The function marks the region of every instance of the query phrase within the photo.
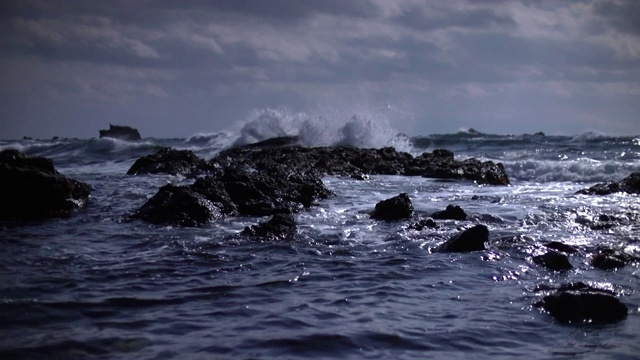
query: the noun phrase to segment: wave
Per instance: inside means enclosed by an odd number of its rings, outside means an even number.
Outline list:
[[[640,171],[640,162],[598,161],[586,158],[570,161],[546,161],[538,159],[533,159],[514,161],[507,161],[503,162],[506,171],[512,182],[517,181],[529,181],[541,183],[552,182],[598,183],[603,182],[619,181],[628,176],[632,173]]]

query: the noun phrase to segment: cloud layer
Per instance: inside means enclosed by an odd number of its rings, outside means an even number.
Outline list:
[[[403,110],[389,118],[402,131],[418,134],[455,131],[462,126],[497,133],[544,132],[574,134],[590,128],[613,134],[640,134],[640,2],[629,0],[601,0],[566,2],[515,1],[327,0],[110,1],[60,0],[0,1],[0,109],[2,138],[51,135],[90,137],[110,122],[135,125],[147,136],[186,136],[201,131],[218,131],[247,116],[252,108],[285,107],[297,112],[350,107],[359,112],[386,106]]]

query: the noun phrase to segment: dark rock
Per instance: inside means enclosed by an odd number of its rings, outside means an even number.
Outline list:
[[[421,219],[419,222],[409,225],[408,229],[412,229],[414,230],[421,231],[425,228],[438,228],[438,226],[434,220],[430,218],[426,218],[428,219]]]
[[[549,268],[549,269],[558,271],[569,270],[573,268],[566,255],[554,251],[550,251],[542,255],[533,257],[533,262],[539,265]]]
[[[413,214],[413,206],[407,193],[401,193],[399,196],[384,200],[376,204],[375,209],[370,215],[374,219],[392,221],[410,218]]]
[[[291,239],[295,233],[296,225],[294,218],[292,214],[275,214],[269,221],[246,227],[242,233],[244,235],[251,236],[255,236],[269,240],[280,240]]]
[[[546,296],[534,305],[544,309],[552,316],[559,321],[567,323],[580,323],[603,324],[615,323],[622,320],[627,317],[628,307],[613,295],[604,292],[588,290],[559,290],[554,293]]]
[[[460,206],[448,205],[445,210],[436,212],[435,212],[430,216],[434,219],[447,220],[447,219],[452,220],[459,220],[463,221],[467,219],[467,215],[464,211]]]
[[[99,130],[100,139],[104,137],[110,138],[114,138],[122,140],[131,141],[136,141],[141,139],[141,135],[137,129],[128,126],[124,126],[114,125],[110,124],[110,128],[107,130]]]
[[[219,170],[216,174],[199,179],[191,186],[177,186],[169,185],[160,189],[158,193],[138,210],[132,217],[158,224],[173,224],[181,226],[197,226],[216,219],[223,215],[267,216],[276,214],[296,212],[304,207],[309,207],[316,201],[332,195],[331,191],[326,188],[318,174],[313,172],[304,173],[298,172],[284,173],[276,167],[266,172],[233,167],[228,167]]]
[[[197,157],[193,151],[187,150],[177,150],[170,148],[163,148],[155,153],[147,156],[142,157],[136,160],[126,174],[131,175],[158,174],[183,175],[192,176],[208,172],[212,169],[206,161]]]
[[[540,131],[541,132],[537,132],[533,135],[535,136],[539,136],[543,137],[546,136],[544,132]]]
[[[600,253],[593,256],[591,260],[591,265],[598,269],[607,270],[611,270],[623,267],[626,265],[625,261],[617,256],[613,255],[604,254]]]
[[[572,254],[577,252],[577,249],[569,245],[567,245],[557,241],[551,241],[551,242],[544,244],[544,246],[550,249],[560,251],[568,254]]]
[[[580,190],[575,194],[590,195],[608,195],[613,193],[622,192],[633,194],[640,194],[640,172],[635,172],[637,173],[633,173],[624,179],[619,182],[605,183],[600,183],[593,186],[587,189]]]
[[[2,206],[0,206],[0,220],[39,220],[48,218],[68,215],[74,210],[85,205],[91,190],[89,185],[69,178],[58,173],[55,169],[51,160],[43,157],[28,157],[16,150],[5,150],[0,153],[0,199],[2,199]]]
[[[436,252],[469,252],[481,250],[485,250],[485,243],[488,242],[488,236],[489,232],[487,227],[483,225],[476,225],[452,237],[443,244],[437,248]]]

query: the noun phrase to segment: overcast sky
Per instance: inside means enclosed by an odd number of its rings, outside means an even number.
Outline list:
[[[250,116],[251,110],[271,108],[316,114],[367,114],[382,110],[398,130],[411,135],[454,132],[465,126],[492,133],[519,133],[577,134],[590,129],[612,134],[640,135],[640,0],[546,1],[292,0],[86,0],[0,0],[0,138],[68,136],[85,138],[94,137],[110,123],[133,125],[146,137],[187,137],[195,133],[220,131]]]

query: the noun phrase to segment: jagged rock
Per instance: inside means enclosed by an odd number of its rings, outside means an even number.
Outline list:
[[[552,241],[545,244],[543,245],[546,247],[550,249],[560,251],[568,254],[572,254],[577,252],[577,249],[569,245],[567,245],[557,241]]]
[[[266,216],[282,213],[291,213],[312,205],[317,200],[326,198],[334,193],[325,187],[318,174],[313,172],[304,173],[300,172],[284,173],[275,168],[270,171],[258,171],[233,167],[219,169],[216,174],[199,179],[191,186],[180,186],[168,185],[160,189],[157,194],[139,209],[133,216],[155,224],[172,224],[182,226],[198,226],[217,219],[222,215]]]
[[[624,179],[619,182],[605,183],[600,183],[593,186],[587,189],[583,189],[576,192],[576,194],[591,195],[608,195],[613,193],[622,192],[633,194],[640,194],[640,172],[635,172],[637,173],[633,173]]]
[[[170,148],[163,148],[155,153],[147,156],[142,157],[136,160],[127,173],[129,175],[162,174],[178,175],[178,174],[190,176],[206,173],[212,169],[206,161],[197,157],[193,151],[187,150],[177,150]]]
[[[292,214],[275,214],[269,221],[246,227],[242,233],[244,235],[251,236],[255,236],[269,240],[282,240],[289,239],[294,235],[296,228],[296,224]]]
[[[452,237],[436,249],[436,252],[469,252],[481,250],[485,250],[485,243],[488,242],[488,236],[489,232],[487,227],[484,225],[476,225]]]
[[[591,265],[598,269],[607,270],[611,270],[619,268],[624,267],[626,264],[624,260],[614,255],[610,255],[601,253],[593,256],[591,260]]]
[[[609,291],[595,288],[582,283],[572,284],[564,285],[557,289],[554,293],[544,296],[542,300],[538,301],[535,306],[542,308],[559,321],[567,323],[580,323],[603,324],[615,323],[622,320],[627,317],[628,310],[627,306],[623,303]]]
[[[384,200],[376,204],[375,209],[370,215],[374,219],[391,221],[409,218],[413,215],[413,206],[407,193],[402,193],[395,197]]]
[[[533,257],[533,262],[539,265],[549,268],[549,269],[558,271],[569,270],[573,268],[566,255],[559,253],[555,251],[550,251],[545,254]]]
[[[99,130],[99,137],[101,138],[105,137],[110,138],[114,138],[122,140],[131,141],[136,141],[141,139],[141,135],[137,129],[127,126],[123,126],[110,124],[110,128],[106,130]]]
[[[0,153],[0,198],[3,202],[0,206],[0,220],[39,220],[48,218],[68,215],[72,211],[86,204],[91,188],[88,184],[72,179],[58,173],[55,169],[52,160],[41,157],[29,157],[16,150],[5,150]]]
[[[463,221],[467,219],[467,215],[464,211],[460,206],[448,205],[445,210],[436,212],[435,212],[430,216],[434,219],[445,220],[449,219],[452,220],[459,220]]]
[[[434,220],[430,218],[426,218],[428,219],[422,219],[416,223],[412,224],[408,226],[408,229],[412,229],[414,230],[421,231],[425,228],[438,228],[438,226]]]

